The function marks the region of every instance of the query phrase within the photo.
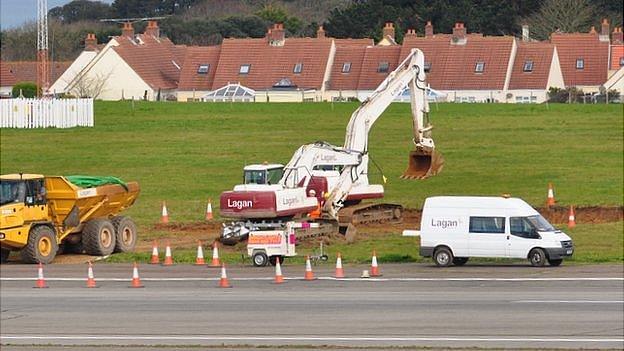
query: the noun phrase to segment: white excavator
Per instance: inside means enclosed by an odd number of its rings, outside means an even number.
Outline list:
[[[232,191],[223,192],[220,197],[220,215],[234,220],[230,225],[224,225],[221,241],[226,244],[234,244],[246,238],[250,231],[283,229],[288,221],[317,222],[313,229],[308,225],[296,233],[298,237],[321,235],[342,229],[349,241],[354,237],[356,224],[370,222],[401,221],[403,209],[401,205],[384,203],[361,202],[365,200],[382,198],[384,194],[383,184],[369,184],[368,173],[369,156],[368,151],[368,136],[373,125],[395,98],[409,88],[411,100],[411,109],[415,150],[410,152],[408,166],[401,177],[405,179],[425,179],[440,172],[444,162],[440,153],[436,152],[431,130],[423,52],[414,48],[403,61],[377,88],[352,115],[347,127],[344,146],[340,147],[321,141],[304,145],[299,148],[285,167],[280,164],[261,164],[249,165],[244,168],[244,184],[236,185]]]

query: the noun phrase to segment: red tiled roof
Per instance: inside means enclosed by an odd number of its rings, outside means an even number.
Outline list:
[[[504,88],[506,74],[511,54],[514,38],[506,36],[496,37],[484,37],[479,34],[468,34],[466,43],[462,45],[451,44],[451,35],[436,35],[430,38],[410,36],[404,38],[401,54],[401,59],[405,58],[413,47],[423,51],[426,63],[431,63],[431,68],[427,78],[432,88],[442,90],[500,90]],[[484,71],[480,73],[475,72],[475,66],[478,61],[484,62]]]
[[[550,42],[556,45],[564,80],[565,86],[588,85],[600,85],[607,80],[608,70],[608,57],[609,43],[605,41],[599,41],[599,34],[587,33],[552,33]],[[576,60],[582,58],[584,61],[584,69],[576,69]]]
[[[17,82],[16,78],[10,70],[8,65],[2,61],[0,61],[0,86],[4,87],[11,86],[15,85]]]
[[[355,39],[348,38],[346,39],[334,39],[335,45],[344,47],[349,46],[363,47],[370,46],[374,46],[374,40],[372,39],[367,38]]]
[[[178,88],[181,90],[211,90],[219,59],[220,46],[210,46],[206,47],[188,47],[186,51],[186,57],[183,64]],[[208,72],[204,74],[198,73],[198,69],[200,64],[208,64],[209,66]]]
[[[323,84],[323,78],[329,55],[332,38],[286,38],[283,46],[270,46],[266,38],[257,39],[224,39],[222,43],[218,66],[213,85],[213,90],[223,86],[229,82],[234,83],[238,82],[247,87],[254,89],[269,89],[281,79],[286,78],[299,88],[313,88],[320,89]],[[238,74],[242,64],[251,64],[249,74]],[[294,74],[294,67],[298,62],[303,64],[302,73]]]
[[[356,90],[357,88],[363,61],[366,50],[366,46],[338,46],[337,45],[330,78],[330,90]],[[342,72],[344,63],[350,63],[350,68],[349,72],[345,73]]]
[[[512,71],[509,89],[547,89],[548,79],[554,51],[554,45],[549,43],[526,43],[520,42],[518,46]],[[532,71],[524,72],[524,64],[529,61],[533,62]]]
[[[359,79],[357,87],[358,90],[374,90],[387,76],[391,72],[398,66],[401,49],[401,46],[396,46],[383,46],[367,47],[365,50]],[[377,72],[381,62],[387,62],[389,65],[387,72]]]
[[[7,66],[15,78],[17,82],[37,82],[37,61],[4,61],[3,63]],[[50,62],[50,84],[54,83],[67,69],[71,65],[72,61],[62,61],[58,62]]]
[[[141,42],[138,42],[127,37],[121,36],[115,38],[119,46],[112,47],[132,69],[149,85],[154,89],[173,89],[177,88],[180,77],[180,73],[184,60],[186,47],[181,45],[174,45],[168,38],[156,38],[151,35],[141,34],[137,36]]]
[[[619,44],[615,45],[611,45],[611,55],[610,66],[610,70],[618,70],[621,66],[621,61],[623,57],[624,59],[624,45],[622,44]]]

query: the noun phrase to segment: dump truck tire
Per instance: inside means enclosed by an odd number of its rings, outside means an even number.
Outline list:
[[[45,225],[40,225],[31,229],[26,246],[21,251],[22,260],[27,263],[40,263],[47,264],[52,262],[58,251],[58,244],[53,229]]]
[[[137,229],[136,225],[133,220],[129,217],[125,216],[115,216],[111,221],[115,229],[116,243],[114,252],[130,252],[134,250],[136,244],[137,238]]]
[[[115,229],[111,221],[104,219],[94,219],[87,222],[82,232],[82,243],[86,253],[90,255],[103,256],[111,254],[114,251],[116,242],[115,237]]]
[[[1,263],[5,263],[8,261],[8,257],[9,257],[11,251],[8,249],[0,248],[0,265]]]

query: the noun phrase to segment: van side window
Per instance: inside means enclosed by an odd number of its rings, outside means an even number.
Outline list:
[[[535,238],[536,236],[533,227],[529,221],[524,217],[510,217],[510,233],[513,235],[525,238]]]
[[[472,233],[505,233],[505,217],[470,217],[469,230]]]

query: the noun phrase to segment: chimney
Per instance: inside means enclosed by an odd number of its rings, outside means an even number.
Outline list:
[[[601,25],[601,30],[600,35],[603,36],[609,36],[610,30],[609,22],[607,18],[604,18]]]
[[[319,26],[319,27],[316,34],[317,34],[317,38],[325,38],[326,36],[323,26]]]
[[[151,35],[158,39],[159,35],[159,27],[157,21],[153,20],[151,20],[149,21],[144,33],[147,35]]]
[[[383,30],[383,38],[385,38],[388,36],[393,40],[395,40],[395,30],[393,22],[386,22],[384,27]]]
[[[282,46],[284,45],[285,37],[285,32],[284,28],[283,23],[275,23],[272,28],[270,28],[267,32],[267,38],[269,45],[276,46]]]
[[[597,34],[597,32],[595,28],[595,26],[591,26],[589,33],[592,34]]]
[[[85,46],[84,50],[87,51],[96,51],[97,49],[97,39],[94,33],[87,33],[87,35],[85,39]]]
[[[453,43],[462,45],[466,43],[466,29],[463,22],[457,22],[456,23],[453,29],[452,40]]]
[[[127,37],[132,39],[134,36],[134,29],[131,22],[125,22],[123,23],[122,32],[122,36]]]
[[[527,24],[523,24],[522,27],[522,41],[525,42],[529,42],[530,40],[529,25]]]
[[[611,37],[612,44],[624,44],[624,41],[622,27],[615,27]]]
[[[431,22],[432,21],[427,21],[427,22],[425,26],[425,37],[427,37],[428,38],[433,37],[434,33],[433,30],[433,26]]]
[[[411,37],[415,37],[417,36],[416,31],[415,29],[408,29],[404,37],[405,38]]]

